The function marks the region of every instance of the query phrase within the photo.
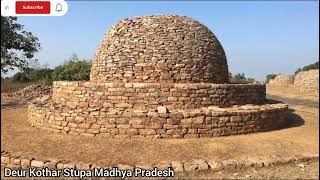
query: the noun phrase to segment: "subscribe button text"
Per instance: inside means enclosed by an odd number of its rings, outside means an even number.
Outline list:
[[[50,5],[50,1],[16,1],[16,7],[15,5],[16,10],[16,14],[50,14],[50,9],[51,11]]]

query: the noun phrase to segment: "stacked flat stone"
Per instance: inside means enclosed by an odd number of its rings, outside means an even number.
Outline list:
[[[294,85],[297,88],[302,89],[319,90],[319,69],[313,69],[315,70],[302,71],[300,72],[295,76]]]
[[[169,15],[163,16],[159,15],[157,16],[150,16],[138,17],[131,19],[124,19],[110,28],[98,49],[92,65],[91,77],[91,81],[104,82],[146,82],[151,83],[158,82],[167,83],[165,82],[180,83],[228,83],[228,68],[225,53],[219,41],[207,27],[190,18],[182,16]]]
[[[58,81],[53,83],[53,91],[52,98],[30,104],[28,121],[33,126],[52,131],[79,135],[133,138],[137,137],[170,138],[208,137],[249,133],[266,131],[283,127],[287,124],[288,112],[288,106],[284,104],[268,104],[266,100],[266,88],[264,84],[228,84],[228,69],[226,57],[223,49],[216,37],[208,28],[198,22],[187,17],[172,15],[156,15],[123,20],[111,27],[98,49],[93,63],[89,82],[68,82]]]
[[[294,75],[287,75],[282,74],[278,75],[273,79],[270,80],[269,84],[273,85],[282,86],[288,86],[293,84],[294,83],[294,79],[295,79]]]

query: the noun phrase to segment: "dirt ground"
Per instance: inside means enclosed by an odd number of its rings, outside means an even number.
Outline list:
[[[254,168],[240,171],[238,170],[232,171],[210,172],[185,173],[181,174],[177,174],[177,179],[319,179],[319,161],[317,160],[301,163],[293,163],[282,165],[271,167],[262,168],[256,169]]]
[[[284,98],[293,99],[306,100],[315,101],[319,102],[319,93],[318,91],[314,91],[306,92],[295,90],[297,89],[283,87],[266,85],[267,90],[267,94],[271,96],[276,96]]]
[[[171,161],[175,160],[180,161],[196,159],[216,160],[235,159],[241,160],[249,158],[267,158],[272,155],[284,157],[304,153],[318,153],[319,115],[318,110],[314,108],[308,108],[301,106],[292,106],[296,111],[291,118],[296,122],[291,126],[298,126],[275,131],[245,135],[232,136],[213,138],[187,139],[159,139],[155,140],[141,139],[112,139],[108,138],[76,136],[65,134],[48,132],[44,130],[36,129],[27,124],[27,108],[24,106],[12,109],[2,110],[1,123],[1,147],[10,152],[14,152],[18,154],[30,155],[32,157],[49,159],[54,157],[60,159],[74,160],[81,159],[87,162],[97,162],[103,165],[111,165],[123,162],[129,163],[150,162],[155,163],[164,160]]]
[[[211,138],[189,139],[158,139],[154,140],[142,139],[110,139],[95,137],[75,136],[49,132],[31,127],[27,124],[27,110],[26,106],[17,105],[13,108],[2,103],[1,108],[1,149],[20,155],[27,155],[35,158],[44,159],[56,159],[77,160],[81,159],[85,162],[96,162],[100,165],[113,165],[119,163],[155,163],[162,160],[173,161],[190,161],[194,159],[217,160],[234,159],[238,160],[251,159],[265,159],[274,156],[288,157],[300,154],[313,153],[319,153],[319,107],[314,107],[309,104],[301,105],[301,99],[283,98],[293,102],[300,102],[294,103],[289,107],[294,111],[291,117],[292,122],[291,126],[284,129],[268,132],[245,135]],[[264,168],[257,170],[250,170],[235,172],[180,174],[178,177],[189,179],[244,178],[289,178],[314,178],[318,179],[319,175],[318,161],[312,161],[301,171],[301,165],[292,164],[276,167]],[[314,97],[311,102],[316,103]]]

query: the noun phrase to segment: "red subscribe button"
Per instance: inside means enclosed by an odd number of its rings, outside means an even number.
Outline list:
[[[16,14],[50,14],[50,1],[16,1]]]

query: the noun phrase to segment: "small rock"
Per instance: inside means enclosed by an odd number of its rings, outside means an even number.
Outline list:
[[[234,160],[226,160],[222,161],[222,163],[225,169],[235,169],[237,164],[238,163]]]
[[[162,170],[165,170],[169,168],[170,166],[171,168],[171,164],[167,161],[161,161],[155,166],[158,168]]]
[[[171,163],[171,164],[175,172],[183,172],[184,170],[183,163],[182,162],[174,161],[172,162]]]
[[[31,162],[31,166],[34,167],[39,168],[43,168],[44,166],[44,162],[42,161],[36,160],[32,160]]]
[[[198,159],[194,161],[198,166],[198,169],[196,170],[205,171],[203,170],[208,170],[209,167],[206,161],[202,159]]]
[[[224,166],[223,168],[223,164],[219,161],[212,161],[208,162],[208,163],[210,167],[213,171],[219,171],[223,170]]]
[[[76,164],[76,169],[86,170],[90,169],[91,165],[92,164],[80,162]]]
[[[167,108],[163,106],[158,106],[157,109],[158,113],[162,114],[163,113],[167,113]]]
[[[125,170],[131,170],[135,167],[134,166],[127,164],[119,164],[116,166],[120,169]]]
[[[58,161],[56,160],[51,160],[53,161],[49,161],[44,164],[44,167],[47,167],[49,169],[56,169],[57,167],[57,165]]]

